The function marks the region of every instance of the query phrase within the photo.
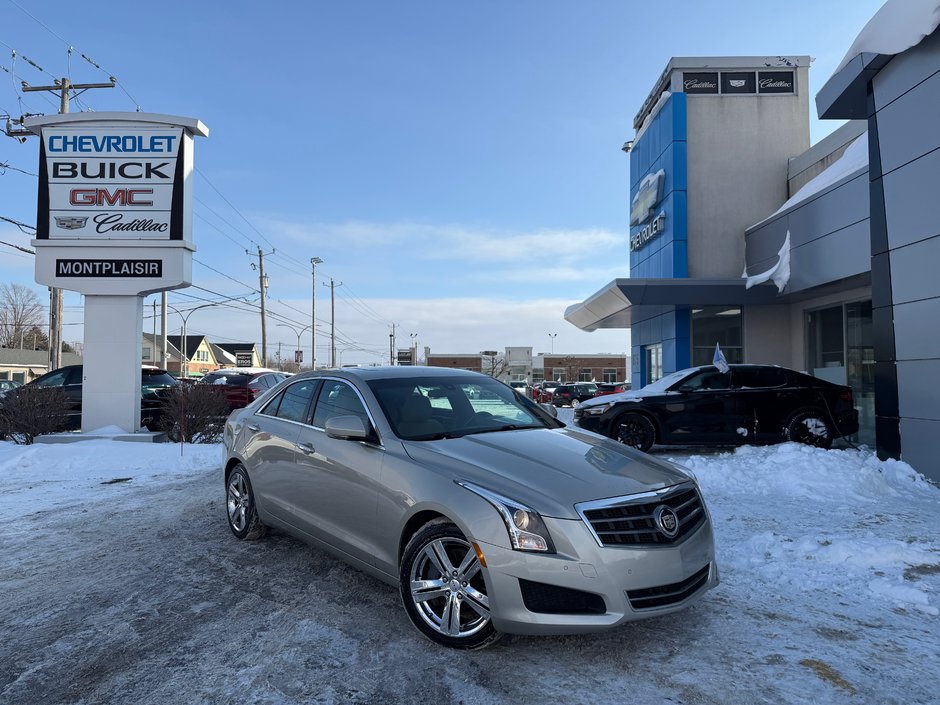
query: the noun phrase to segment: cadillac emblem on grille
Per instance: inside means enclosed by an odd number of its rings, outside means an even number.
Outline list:
[[[84,228],[88,218],[86,217],[64,217],[56,216],[55,218],[56,226],[61,229],[68,230],[75,230]]]
[[[665,505],[660,505],[654,510],[653,517],[655,523],[660,532],[668,538],[675,538],[678,533],[679,527],[679,523],[677,515],[672,509]]]

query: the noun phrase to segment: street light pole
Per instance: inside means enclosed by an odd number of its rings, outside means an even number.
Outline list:
[[[311,339],[312,353],[311,370],[316,371],[316,350],[315,301],[316,284],[315,273],[316,265],[324,263],[322,259],[318,257],[312,257],[310,260],[312,271],[312,297],[311,301],[312,311],[311,318],[312,322],[310,327],[311,329]],[[299,349],[299,341],[298,346]]]
[[[189,364],[187,346],[187,335],[186,331],[189,316],[196,311],[200,309],[223,305],[229,301],[219,302],[204,304],[185,311],[185,314],[173,306],[167,305],[168,308],[180,315],[182,320],[181,335],[181,347],[180,374],[184,379],[188,379]]]
[[[313,327],[309,325],[299,329],[291,325],[284,323],[279,323],[278,326],[283,327],[287,327],[293,331],[297,337],[297,345],[296,350],[300,351],[300,340],[302,335],[307,329]]]
[[[409,334],[412,340],[412,347],[413,351],[412,356],[412,365],[416,366],[418,362],[417,357],[417,332]]]
[[[550,333],[548,334],[551,340],[551,354],[554,354],[554,339],[557,337],[557,333]]]

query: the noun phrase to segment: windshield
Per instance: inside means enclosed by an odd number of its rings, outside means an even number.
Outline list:
[[[178,380],[173,377],[165,370],[154,370],[144,369],[142,372],[142,387],[147,388],[163,387],[174,386],[178,384]]]
[[[494,379],[469,376],[465,378],[449,376],[438,378],[429,377],[374,380],[368,383],[395,434],[404,440],[433,440],[458,437],[471,434],[537,428],[556,428],[562,426],[536,404],[516,393],[510,388]]]
[[[686,369],[671,373],[643,387],[640,391],[649,392],[664,392],[670,387],[678,382],[696,370]]]

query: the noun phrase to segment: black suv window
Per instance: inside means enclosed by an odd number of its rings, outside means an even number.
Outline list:
[[[787,380],[785,372],[781,369],[773,367],[745,367],[741,368],[735,368],[731,375],[733,386],[737,388],[750,388],[754,389],[765,388],[776,388],[786,386]]]
[[[152,370],[144,369],[142,372],[142,387],[153,387],[174,386],[179,382],[164,370]]]
[[[729,375],[713,369],[711,370],[704,370],[688,378],[682,382],[679,388],[684,391],[724,390],[729,389],[730,385]]]

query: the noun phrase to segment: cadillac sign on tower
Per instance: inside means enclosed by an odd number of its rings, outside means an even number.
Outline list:
[[[140,424],[142,316],[143,295],[191,285],[192,243],[192,207],[193,137],[209,135],[203,123],[190,118],[140,113],[80,113],[28,118],[24,125],[41,137],[40,149],[36,247],[36,282],[85,294],[82,431],[115,425],[129,432],[138,430]]]

